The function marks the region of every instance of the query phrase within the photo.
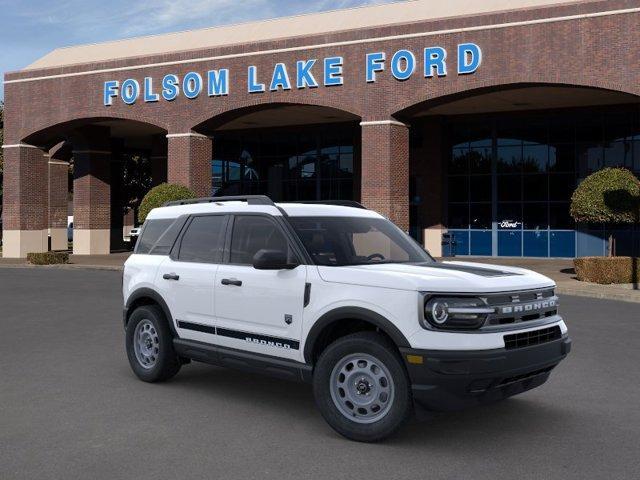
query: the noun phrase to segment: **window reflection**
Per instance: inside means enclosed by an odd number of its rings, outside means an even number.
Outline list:
[[[212,162],[212,195],[267,194],[275,200],[288,201],[293,200],[354,199],[354,147],[357,136],[356,126],[351,124],[318,128],[301,128],[290,130],[262,130],[219,132],[214,138],[214,150],[215,158]]]

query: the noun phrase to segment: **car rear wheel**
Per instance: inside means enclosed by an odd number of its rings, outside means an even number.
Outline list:
[[[173,348],[173,339],[162,310],[154,305],[146,305],[137,308],[132,313],[127,324],[126,333],[126,349],[129,362],[132,369],[138,378],[146,382],[154,382],[163,381],[171,378],[177,374],[181,366],[180,360]]]
[[[340,338],[326,348],[317,362],[314,374],[314,395],[320,412],[332,428],[342,435],[352,440],[370,442],[381,440],[395,433],[412,414],[412,399],[409,380],[402,362],[393,345],[383,335],[373,332],[361,332]]]

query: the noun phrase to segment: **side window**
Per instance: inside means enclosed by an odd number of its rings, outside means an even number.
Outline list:
[[[251,265],[255,254],[262,249],[268,249],[285,251],[290,259],[292,255],[286,238],[281,230],[274,222],[267,218],[260,216],[236,216],[234,223],[231,243],[230,256],[230,263],[234,264]]]
[[[222,215],[211,215],[209,216],[197,216],[193,218],[182,238],[178,258],[179,261],[204,263],[221,263],[224,240],[225,227],[227,222],[227,217]]]
[[[148,254],[156,242],[160,237],[169,227],[173,223],[175,219],[158,219],[156,220],[147,220],[144,225],[141,236],[137,243],[135,251],[136,254]]]
[[[185,218],[182,217],[175,220],[164,232],[155,243],[152,247],[149,253],[151,255],[169,255],[170,251],[178,236],[185,222]]]

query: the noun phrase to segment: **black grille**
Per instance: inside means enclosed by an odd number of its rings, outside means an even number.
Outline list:
[[[514,334],[506,335],[504,336],[505,346],[506,349],[512,349],[525,347],[549,342],[561,338],[561,331],[559,326],[555,326],[553,327]]]
[[[515,292],[504,294],[487,295],[486,300],[488,305],[496,308],[496,312],[488,315],[485,325],[486,328],[497,327],[517,323],[534,321],[546,318],[557,314],[558,297],[556,297],[553,289],[543,289],[531,291]]]

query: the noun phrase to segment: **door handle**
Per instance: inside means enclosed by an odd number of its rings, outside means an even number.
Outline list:
[[[241,280],[224,278],[224,279],[220,280],[223,285],[242,286],[242,282]]]
[[[168,280],[175,280],[175,281],[179,280],[179,275],[176,275],[178,274],[171,272],[173,273],[166,273],[163,275],[163,279]]]

